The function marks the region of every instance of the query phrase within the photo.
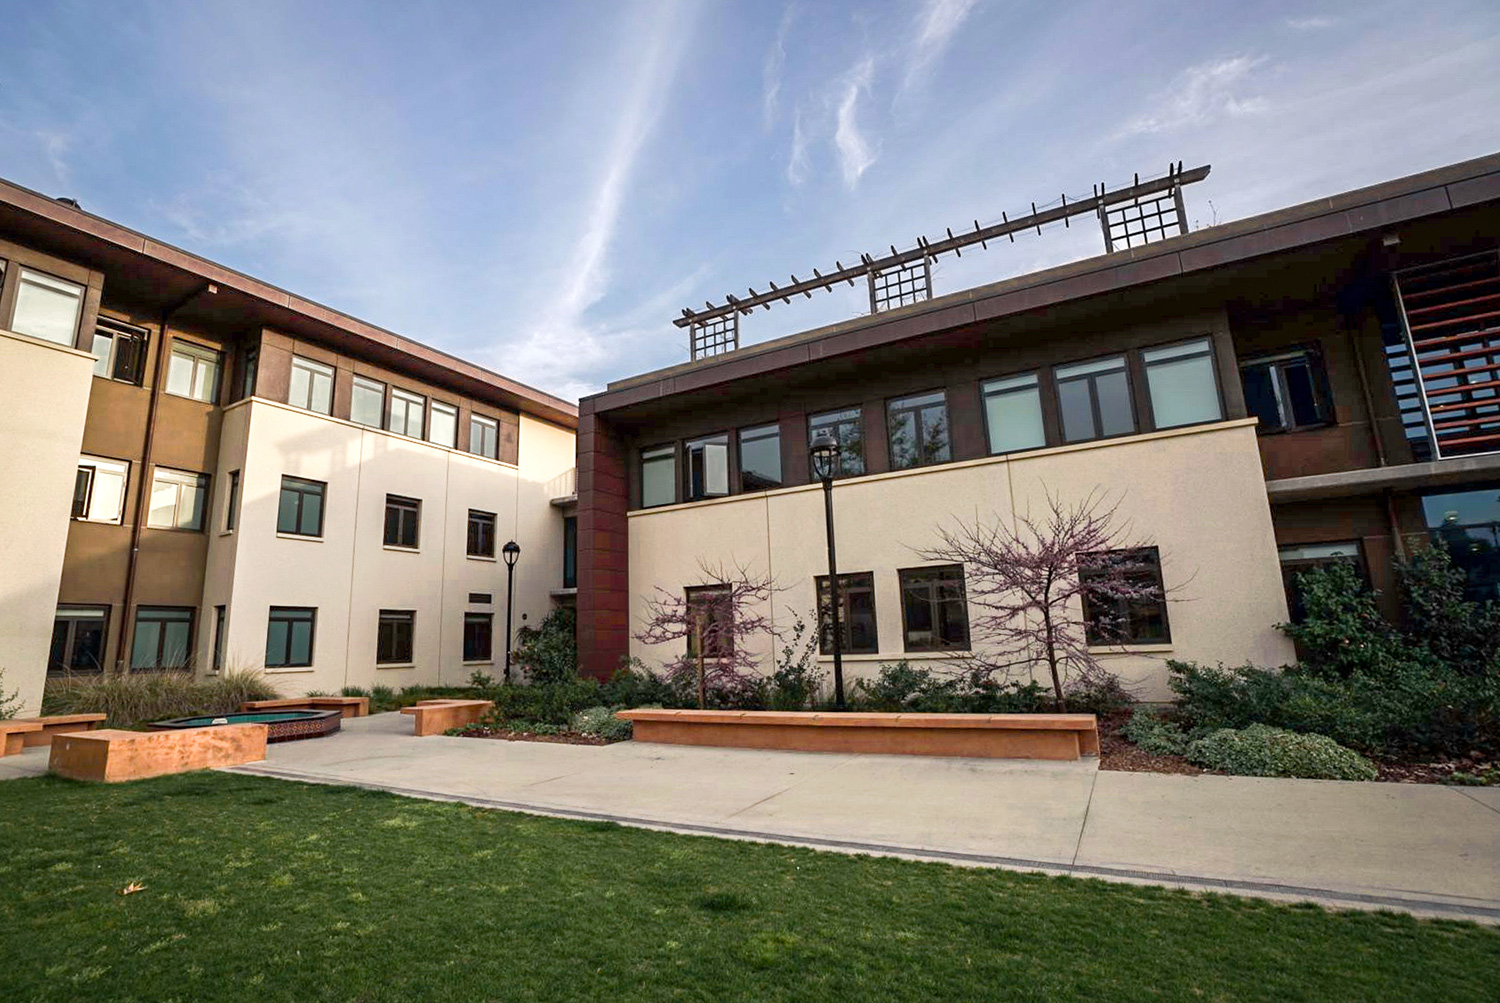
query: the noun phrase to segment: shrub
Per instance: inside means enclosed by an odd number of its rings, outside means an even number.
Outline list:
[[[574,715],[570,724],[573,731],[587,735],[596,735],[608,741],[623,741],[632,737],[632,721],[618,717],[610,707],[596,706],[581,711]]]
[[[278,698],[279,694],[257,670],[228,668],[215,677],[197,678],[186,672],[110,673],[89,676],[73,675],[48,679],[44,690],[43,714],[105,713],[107,726],[128,728],[174,717],[227,714],[238,710],[244,701]]]
[[[822,687],[826,675],[817,667],[816,656],[819,640],[816,633],[808,636],[808,623],[799,615],[793,613],[794,620],[790,633],[782,647],[769,683],[767,699],[770,710],[803,710],[813,703]]]
[[[481,690],[486,690],[496,686],[496,680],[494,676],[479,670],[475,670],[470,676],[468,682],[469,686]]]
[[[390,711],[398,709],[401,705],[397,698],[395,691],[390,686],[376,685],[370,689],[370,712],[374,713]]]
[[[931,670],[914,668],[904,660],[897,663],[882,666],[875,680],[859,680],[855,686],[853,703],[862,708],[888,712],[963,713],[1031,713],[1044,710],[1048,702],[1046,691],[1038,682],[998,682],[983,672],[963,672],[945,677],[936,676]]]
[[[6,694],[4,687],[4,670],[0,668],[0,720],[14,719],[18,715],[20,708],[20,702],[19,689]]]
[[[892,664],[882,665],[875,680],[860,679],[856,682],[855,688],[861,699],[873,710],[891,712],[911,709],[910,704],[923,694],[931,691],[935,681],[930,670],[914,668],[906,660]]]
[[[547,685],[573,682],[578,678],[578,666],[576,642],[576,612],[570,607],[560,606],[553,609],[536,628],[524,626],[517,631],[517,647],[514,661],[526,670],[528,679],[534,684]]]
[[[1258,724],[1244,729],[1220,729],[1190,743],[1187,750],[1189,760],[1207,768],[1220,770],[1234,775],[1349,780],[1373,780],[1378,773],[1370,761],[1323,735],[1302,734]]]
[[[520,685],[502,686],[485,694],[486,698],[494,700],[496,717],[507,721],[536,721],[561,726],[567,724],[576,712],[601,704],[601,688],[595,679],[575,679],[570,682],[545,685]]]
[[[1068,683],[1064,692],[1066,710],[1076,713],[1092,713],[1102,717],[1129,709],[1135,702],[1134,697],[1125,688],[1116,675],[1100,670],[1083,677],[1075,678]]]
[[[682,702],[677,692],[667,680],[650,671],[637,659],[625,659],[621,666],[601,689],[602,702],[616,706],[637,707],[649,704],[670,707],[687,707],[695,704]]]
[[[1183,755],[1187,749],[1188,737],[1177,725],[1166,720],[1154,710],[1142,707],[1136,710],[1123,730],[1125,737],[1144,752],[1154,755]]]

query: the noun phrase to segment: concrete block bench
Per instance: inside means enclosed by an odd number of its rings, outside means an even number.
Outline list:
[[[967,714],[779,712],[637,709],[620,711],[619,716],[633,721],[635,740],[673,744],[825,752],[1062,760],[1074,760],[1099,753],[1097,722],[1093,714]]]
[[[49,763],[50,771],[61,776],[82,780],[116,782],[190,771],[262,761],[265,757],[268,728],[263,724],[233,724],[165,731],[140,732],[110,729],[62,734],[54,737]]]
[[[453,699],[422,700],[413,706],[402,708],[400,713],[414,717],[414,735],[421,737],[441,734],[449,729],[473,724],[485,716],[494,706],[493,701]]]
[[[7,756],[19,754],[25,746],[25,739],[30,735],[42,732],[42,725],[33,720],[13,720],[0,720],[0,756]]]
[[[100,726],[107,716],[102,713],[81,713],[0,721],[0,731],[5,737],[3,756],[14,754],[25,748],[50,745],[57,734],[94,730]]]
[[[270,710],[321,709],[340,709],[343,718],[362,717],[369,715],[369,697],[324,696],[247,701],[240,704],[240,711],[249,712]]]

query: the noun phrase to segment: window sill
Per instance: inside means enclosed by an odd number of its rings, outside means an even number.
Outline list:
[[[903,660],[927,660],[944,659],[972,654],[966,650],[955,650],[938,652],[856,653],[845,652],[842,656],[843,662],[893,662]],[[817,662],[831,664],[833,660],[832,654],[820,654],[816,656]]]
[[[309,542],[324,542],[324,538],[321,536],[277,532],[275,537],[282,539]]]
[[[205,531],[201,528],[193,528],[169,526],[154,526],[148,523],[144,528],[156,531],[178,533],[202,533]]]
[[[122,519],[112,519],[108,520],[102,519],[94,519],[82,517],[71,517],[69,522],[80,523],[88,523],[106,525],[123,525]]]
[[[407,662],[403,663],[376,663],[376,670],[393,669],[414,669],[416,666],[415,662]]]
[[[221,530],[218,534],[219,537],[230,537],[235,535],[235,530]]]
[[[189,400],[212,407],[217,405],[217,400],[206,400],[186,395],[175,393],[164,388],[162,392],[164,396],[171,396],[178,399]]]
[[[496,662],[492,659],[487,660],[467,661],[460,662],[463,667],[479,666],[493,666]]]
[[[468,560],[480,561],[490,563],[497,563],[497,558],[490,556],[467,554],[466,556]]]
[[[268,674],[285,674],[308,673],[314,671],[314,666],[305,666],[267,667],[264,671]]]
[[[420,552],[420,548],[414,547],[408,547],[392,545],[383,545],[383,550],[395,552],[410,553],[415,554]]]
[[[1117,645],[1090,645],[1087,650],[1090,654],[1103,656],[1116,655],[1159,653],[1165,653],[1174,651],[1174,646],[1171,642],[1160,643],[1125,644]]]

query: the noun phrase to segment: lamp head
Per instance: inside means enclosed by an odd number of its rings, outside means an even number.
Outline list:
[[[520,551],[519,545],[513,540],[504,544],[502,548],[502,555],[504,560],[508,567],[514,567],[519,557]]]
[[[824,481],[829,481],[837,470],[840,449],[838,440],[829,429],[824,428],[817,431],[811,441],[809,452],[813,472],[818,479]]]

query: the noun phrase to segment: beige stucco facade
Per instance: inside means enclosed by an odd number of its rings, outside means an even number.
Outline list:
[[[952,656],[905,652],[897,570],[923,565],[917,552],[936,544],[939,526],[1043,512],[1047,493],[1071,503],[1097,489],[1112,501],[1137,541],[1158,546],[1168,595],[1171,643],[1103,653],[1106,665],[1142,700],[1168,700],[1165,659],[1279,666],[1294,660],[1290,642],[1273,627],[1288,617],[1253,421],[1240,420],[839,481],[833,488],[840,572],[873,572],[879,653],[845,656],[846,675],[857,679],[903,658],[937,668]],[[814,624],[814,580],[827,571],[821,487],[809,485],[725,499],[630,512],[629,553],[632,632],[639,629],[657,587],[679,595],[684,586],[706,583],[699,564],[737,566],[768,575],[782,588],[769,612],[779,630],[788,627],[795,612]],[[631,654],[654,666],[679,653],[631,640]],[[758,652],[763,668],[772,666],[770,640]],[[984,637],[973,637],[974,651],[984,651]]]

